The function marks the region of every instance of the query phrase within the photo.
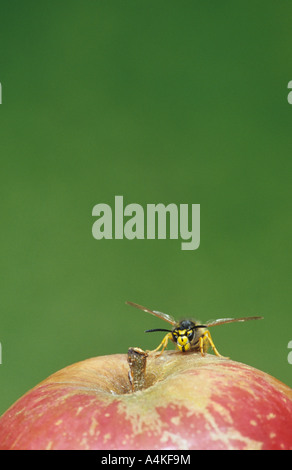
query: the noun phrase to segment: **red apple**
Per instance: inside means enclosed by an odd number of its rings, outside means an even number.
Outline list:
[[[292,389],[265,373],[243,364],[209,355],[202,357],[197,353],[182,353],[174,351],[166,351],[161,356],[151,355],[147,359],[146,380],[143,390],[132,392],[128,376],[129,367],[126,355],[112,355],[88,359],[65,368],[49,377],[18,400],[0,419],[0,449],[88,449],[125,450],[135,449],[160,450],[221,449],[292,449]]]

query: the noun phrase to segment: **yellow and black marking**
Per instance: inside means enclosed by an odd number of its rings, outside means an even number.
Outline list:
[[[210,346],[218,357],[223,357],[218,351],[207,328],[214,326],[227,323],[238,322],[243,322],[249,320],[262,319],[263,317],[256,316],[252,317],[232,318],[217,319],[217,320],[208,322],[203,325],[191,320],[183,320],[179,323],[171,316],[158,311],[153,311],[132,302],[125,302],[128,304],[158,317],[171,324],[173,328],[171,329],[153,329],[145,331],[147,332],[167,332],[163,339],[157,348],[150,352],[156,352],[161,349],[160,355],[166,348],[170,339],[181,352],[199,351],[203,357]]]

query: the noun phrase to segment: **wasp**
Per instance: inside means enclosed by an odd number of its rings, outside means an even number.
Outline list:
[[[146,330],[145,332],[167,332],[163,339],[157,348],[150,352],[153,353],[162,348],[160,353],[161,355],[166,348],[170,339],[181,352],[194,351],[200,351],[201,355],[204,356],[210,346],[218,357],[223,357],[218,351],[208,330],[211,327],[224,324],[236,322],[242,322],[251,320],[264,319],[260,316],[256,316],[236,318],[223,318],[201,324],[196,321],[188,319],[182,320],[178,323],[171,315],[149,309],[132,302],[125,302],[129,305],[151,314],[169,323],[172,327],[172,329],[160,329],[162,328]]]

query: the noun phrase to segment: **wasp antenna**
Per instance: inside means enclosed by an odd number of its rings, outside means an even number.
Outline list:
[[[208,327],[205,325],[195,325],[195,326],[190,329],[206,328]]]
[[[173,330],[163,329],[149,329],[151,330],[146,330],[145,333],[152,332],[170,332]]]

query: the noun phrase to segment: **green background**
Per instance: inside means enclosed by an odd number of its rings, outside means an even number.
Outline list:
[[[138,1],[25,1],[1,2],[1,48],[0,79],[3,90],[3,102],[0,107],[1,197],[1,277],[0,340],[2,349],[0,409],[1,413],[26,391],[55,371],[70,364],[93,356],[127,352],[129,345],[153,349],[163,337],[160,333],[144,334],[144,329],[168,327],[162,321],[125,305],[126,299],[179,317],[188,316],[204,321],[227,316],[264,315],[265,321],[221,326],[211,331],[214,341],[222,354],[265,371],[291,386],[292,365],[288,363],[288,343],[291,339],[291,237],[292,106],[287,101],[287,84],[292,79],[291,58],[291,5],[289,1],[218,2],[158,0]],[[92,235],[94,205],[102,202],[114,206],[114,195],[123,195],[125,204],[136,203],[146,208],[147,203],[201,203],[201,244],[197,251],[181,251],[180,240],[95,240]]]

